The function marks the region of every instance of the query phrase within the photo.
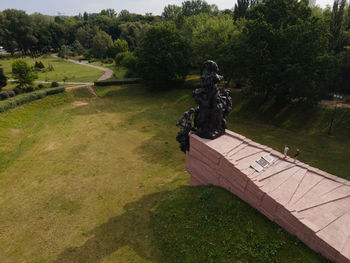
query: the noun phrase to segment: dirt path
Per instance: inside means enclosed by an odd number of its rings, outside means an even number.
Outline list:
[[[113,71],[107,68],[102,67],[90,64],[86,60],[80,61],[69,59],[64,59],[64,60],[77,64],[90,67],[93,68],[101,70],[105,72],[98,80],[99,81],[105,80],[110,78],[113,74]],[[59,58],[57,54],[51,54],[52,57]]]
[[[341,108],[350,108],[350,104],[342,103],[338,102],[337,104],[335,101],[326,100],[322,100],[320,103],[320,104],[327,105],[335,106]]]

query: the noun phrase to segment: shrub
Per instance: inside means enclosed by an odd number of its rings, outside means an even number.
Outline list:
[[[39,84],[37,88],[40,89],[44,88],[44,85],[43,84]]]
[[[45,68],[44,64],[40,61],[38,62],[36,61],[34,66],[35,70],[40,70]]]
[[[95,86],[104,86],[117,85],[130,84],[134,84],[141,83],[141,79],[139,78],[126,78],[128,79],[111,80],[98,81],[94,82]]]
[[[34,87],[30,86],[28,87],[26,87],[23,89],[25,93],[33,92],[35,90]]]
[[[106,64],[111,64],[115,61],[111,58],[107,58],[102,61],[102,62]]]
[[[119,53],[115,56],[115,61],[116,65],[119,65],[120,66],[122,61],[127,54],[128,52],[129,54],[128,50],[127,52],[123,52]]]
[[[37,78],[37,75],[33,72],[31,68],[26,61],[22,60],[17,60],[12,63],[12,72],[15,78],[21,87],[29,85]]]
[[[5,101],[0,102],[0,112],[3,112],[20,105],[36,100],[43,98],[46,96],[56,94],[64,91],[65,90],[62,86],[58,88],[40,90],[29,93],[19,95],[12,98],[10,98]],[[0,98],[1,96],[1,92],[0,92]],[[6,94],[8,95],[7,91]]]
[[[126,52],[126,53],[121,62],[121,66],[125,67],[127,70],[126,77],[134,77],[138,74],[136,74],[137,68],[137,59],[135,55],[131,52]]]
[[[52,82],[51,85],[52,88],[59,87],[59,86],[58,82]]]
[[[47,70],[50,71],[54,71],[54,66],[53,68],[52,64],[48,64],[48,66]]]
[[[16,95],[14,91],[12,90],[8,91],[7,92],[9,96],[10,97],[14,97]]]
[[[13,89],[13,90],[15,93],[17,95],[23,92],[23,90],[19,87],[18,86]]]
[[[58,87],[60,88],[50,89],[46,91],[47,95],[51,95],[63,92],[65,89],[64,87]]]
[[[1,91],[0,94],[0,100],[4,100],[10,97],[9,96],[9,95],[7,91]]]
[[[5,76],[2,68],[0,68],[0,92],[1,90],[1,89],[7,85],[7,77]]]

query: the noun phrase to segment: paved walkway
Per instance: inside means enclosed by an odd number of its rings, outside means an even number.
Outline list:
[[[90,67],[93,68],[101,70],[105,72],[98,80],[99,81],[100,81],[108,79],[113,76],[113,71],[107,68],[102,67],[90,64],[85,60],[79,61],[71,59],[64,59],[64,60],[77,64]],[[56,54],[51,54],[52,57],[63,59],[57,56],[59,55]]]
[[[190,143],[191,147],[186,159],[186,166],[191,175],[191,185],[206,185],[211,184],[223,187],[230,191],[254,207],[269,218],[296,236],[311,248],[328,258],[337,262],[350,262],[350,182],[305,164],[299,161],[294,162],[292,158],[283,159],[282,154],[268,147],[254,142],[238,134],[228,131],[225,135],[213,140],[208,140],[192,135]],[[273,158],[273,162],[262,171],[258,172],[250,166],[267,153]]]

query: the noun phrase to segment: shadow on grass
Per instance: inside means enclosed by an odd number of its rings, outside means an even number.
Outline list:
[[[144,196],[140,200],[124,205],[125,213],[119,216],[113,217],[87,234],[90,238],[81,246],[68,248],[61,253],[53,263],[88,263],[99,262],[125,246],[132,248],[141,258],[157,263],[210,262],[253,262],[257,263],[272,262],[298,263],[303,262],[316,263],[329,262],[314,252],[248,205],[227,191],[219,187],[207,186],[192,187],[183,186],[174,190],[159,192]],[[123,260],[118,257],[118,262]]]
[[[143,258],[156,262],[160,262],[156,251],[151,247],[152,235],[152,231],[149,226],[153,211],[159,200],[161,200],[170,193],[167,191],[163,191],[145,196],[139,200],[125,205],[125,213],[119,216],[112,217],[105,223],[97,227],[85,235],[90,236],[90,237],[81,247],[72,247],[68,248],[61,253],[53,263],[89,263],[98,262],[124,246],[129,246],[139,255]]]

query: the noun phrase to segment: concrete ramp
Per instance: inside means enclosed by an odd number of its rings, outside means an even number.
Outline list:
[[[350,182],[298,161],[294,162],[292,158],[283,159],[282,154],[268,147],[254,142],[240,135],[227,130],[226,134],[214,140],[203,139],[191,134],[190,141],[190,150],[186,156],[186,164],[187,170],[191,175],[191,185],[214,185],[223,187],[245,201],[292,234],[295,235],[309,247],[335,262],[350,263]],[[260,172],[250,166],[267,153],[274,160]]]

